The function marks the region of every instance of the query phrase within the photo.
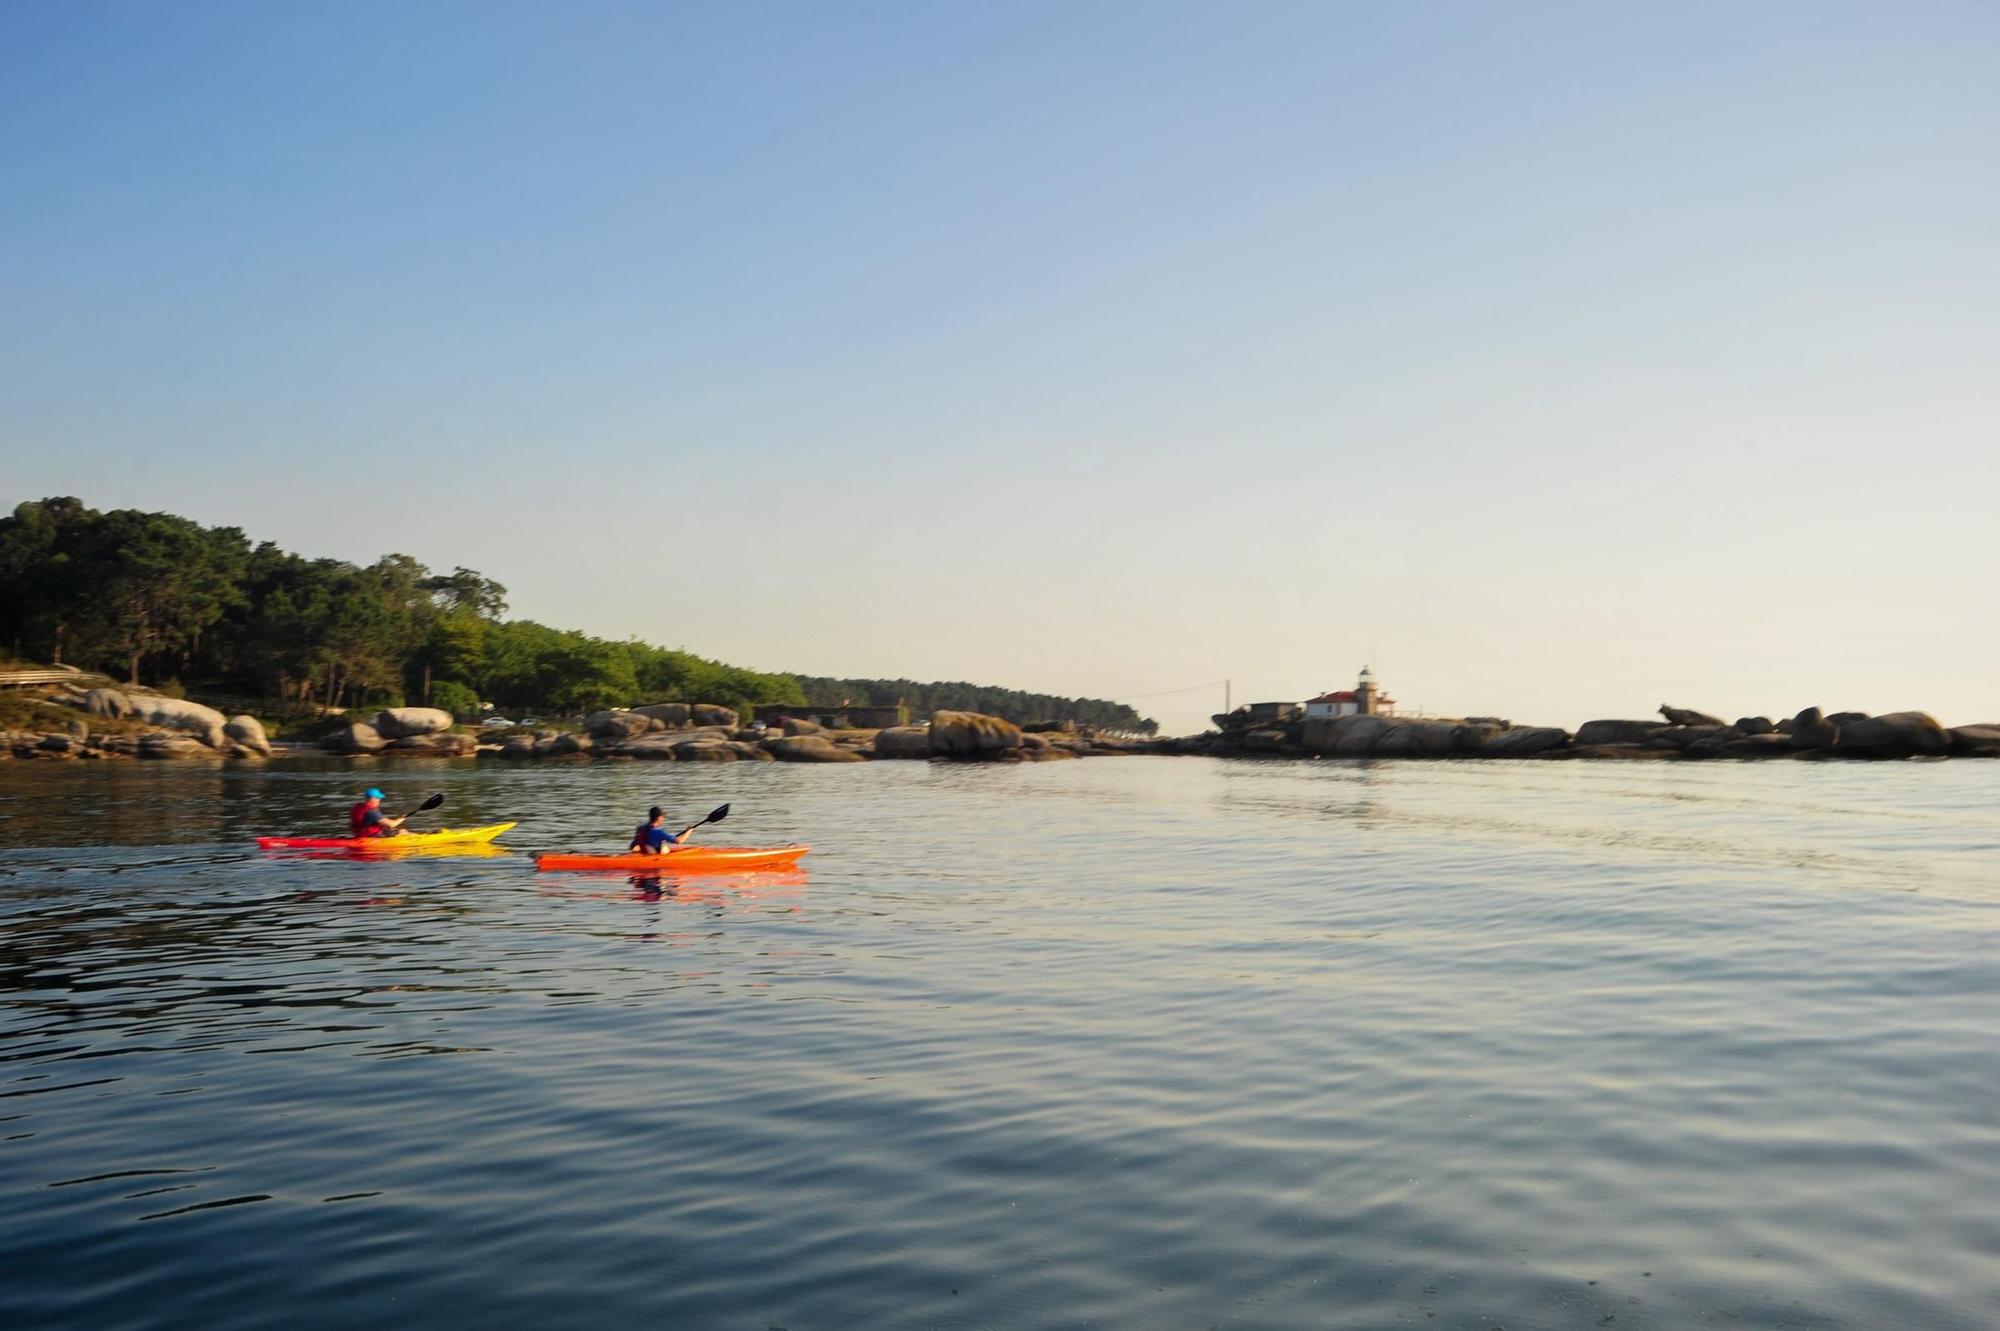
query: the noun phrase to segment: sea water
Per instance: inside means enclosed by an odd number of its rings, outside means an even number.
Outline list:
[[[461,1327],[898,1328],[1984,1328],[2000,1325],[2000,763],[1810,764],[1375,763],[1129,758],[1013,766],[565,764],[0,764],[0,1326],[48,1328]],[[255,834],[338,832],[358,787],[376,783],[393,811],[444,790],[437,826],[519,820],[511,849],[618,849],[653,802],[683,823],[730,801],[711,843],[813,843],[803,873],[690,879],[536,873],[527,854],[361,860],[257,853]]]

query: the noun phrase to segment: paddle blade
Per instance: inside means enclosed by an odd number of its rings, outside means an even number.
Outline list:
[[[703,821],[707,823],[719,822],[726,818],[730,809],[730,805],[726,803],[711,812]]]
[[[432,795],[416,808],[413,812],[419,812],[431,810],[441,806],[445,798],[444,793],[440,792]]]

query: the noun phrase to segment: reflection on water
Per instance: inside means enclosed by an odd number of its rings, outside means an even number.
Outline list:
[[[340,827],[358,779],[354,766],[0,765],[0,1325],[210,1327],[388,1325],[984,1326],[1983,1327],[2000,1324],[1998,1092],[2000,764],[1645,767],[1133,760],[1011,768],[367,765],[394,805],[442,788],[453,825],[521,819],[507,853],[375,857],[259,854],[251,839],[274,828]],[[529,851],[616,848],[652,802],[698,814],[725,798],[746,843],[815,842],[812,869],[720,876],[534,873]]]

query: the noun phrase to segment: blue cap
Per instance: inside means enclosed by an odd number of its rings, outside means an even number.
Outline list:
[[[385,797],[380,789],[371,787],[367,789],[364,793],[365,798],[374,799],[381,799]]]

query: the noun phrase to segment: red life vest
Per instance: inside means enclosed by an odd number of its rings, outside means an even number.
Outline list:
[[[369,810],[369,803],[365,798],[351,807],[349,814],[351,835],[357,838],[367,838],[380,837],[387,834],[387,829],[378,823],[370,825],[366,820]]]

